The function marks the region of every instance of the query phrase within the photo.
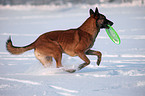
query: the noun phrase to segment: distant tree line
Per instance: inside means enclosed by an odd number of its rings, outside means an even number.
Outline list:
[[[3,5],[47,5],[51,4],[60,5],[69,3],[76,4],[94,4],[99,3],[97,4],[106,3],[114,3],[112,2],[121,3],[129,2],[136,1],[134,0],[0,0],[0,4]],[[143,5],[145,0],[136,0],[137,1],[141,1],[142,3]]]

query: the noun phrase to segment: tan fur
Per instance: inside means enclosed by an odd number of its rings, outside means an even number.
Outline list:
[[[24,52],[29,50],[34,49],[34,52],[37,59],[46,67],[49,65],[47,64],[52,62],[52,56],[56,61],[56,67],[62,67],[61,61],[62,57],[62,53],[65,53],[71,56],[78,56],[83,60],[86,62],[82,64],[78,67],[78,71],[79,70],[86,66],[90,63],[90,60],[86,57],[86,53],[88,55],[97,55],[98,57],[97,65],[98,64],[99,66],[101,59],[101,52],[97,51],[90,50],[90,49],[93,45],[96,38],[100,30],[100,29],[99,25],[97,28],[96,24],[96,20],[94,17],[94,15],[90,14],[91,15],[81,26],[76,29],[73,29],[61,31],[54,31],[45,33],[38,37],[38,38],[36,41],[29,45],[24,47],[17,47],[13,46],[11,40],[9,39],[6,46],[8,51],[13,54],[20,54]],[[75,72],[76,70],[67,70],[65,71],[71,72]],[[98,18],[97,16],[96,18]]]

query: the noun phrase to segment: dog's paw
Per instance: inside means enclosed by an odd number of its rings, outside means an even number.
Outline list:
[[[101,61],[98,59],[97,62],[98,67],[99,66]]]
[[[66,69],[65,71],[71,73],[73,73],[77,70],[73,69]]]
[[[69,69],[61,68],[62,70],[66,72],[73,73],[77,70],[75,69]]]

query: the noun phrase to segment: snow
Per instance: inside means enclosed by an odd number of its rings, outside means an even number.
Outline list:
[[[34,85],[42,85],[40,83],[29,81],[25,80],[21,80],[9,78],[6,78],[0,77],[0,80],[12,81],[17,82],[29,84]]]
[[[29,6],[22,6],[24,5],[16,6],[0,6],[0,67],[0,96],[144,96],[145,92],[145,43],[145,26],[144,28],[145,20],[145,5],[137,5],[133,4],[123,4],[119,5],[115,4],[89,5],[74,5],[76,6],[70,4],[66,6],[62,5],[63,6]],[[94,10],[97,5],[100,12],[104,14],[109,19],[114,22],[113,28],[117,31],[121,39],[121,44],[117,45],[112,42],[107,35],[104,29],[102,29],[92,49],[101,51],[103,55],[101,64],[98,66],[96,65],[97,57],[93,56],[88,56],[91,62],[92,63],[85,68],[72,74],[65,72],[60,68],[55,68],[55,60],[50,68],[44,68],[40,62],[36,59],[34,55],[33,50],[26,52],[21,55],[12,55],[7,52],[5,47],[5,43],[11,34],[12,40],[14,45],[21,46],[27,45],[34,41],[38,36],[46,32],[54,30],[63,30],[71,28],[76,28],[79,26],[88,18],[89,14],[88,10],[91,8]],[[79,64],[84,63],[81,59],[77,57],[71,57],[67,55],[63,54],[63,58],[62,63],[65,68],[77,68]]]

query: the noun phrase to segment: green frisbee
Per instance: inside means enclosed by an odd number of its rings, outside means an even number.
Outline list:
[[[121,42],[119,35],[117,33],[113,28],[114,27],[112,27],[109,25],[108,24],[109,29],[105,29],[107,33],[110,38],[114,43],[119,45]]]

